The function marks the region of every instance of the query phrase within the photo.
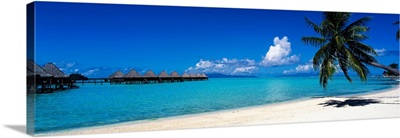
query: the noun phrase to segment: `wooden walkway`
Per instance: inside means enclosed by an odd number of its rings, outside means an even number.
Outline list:
[[[176,82],[195,81],[199,81],[208,80],[208,77],[140,77],[136,78],[90,78],[87,80],[76,80],[76,84],[80,84],[83,85],[86,83],[96,84],[102,85],[107,83],[112,84],[141,84],[160,83],[172,83]]]

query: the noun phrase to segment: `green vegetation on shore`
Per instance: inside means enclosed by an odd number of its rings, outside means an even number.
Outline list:
[[[73,73],[69,75],[70,79],[73,80],[88,80],[88,77],[85,77],[84,75],[77,73]]]
[[[400,75],[393,72],[389,71],[384,71],[383,74],[383,76],[398,76]],[[394,63],[393,63],[388,66],[395,69],[397,69],[399,68],[398,64]]]

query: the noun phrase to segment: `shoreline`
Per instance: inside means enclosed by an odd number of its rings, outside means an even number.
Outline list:
[[[95,126],[82,128],[37,134],[38,136],[57,135],[95,134],[104,133],[127,132],[152,131],[179,129],[208,128],[223,127],[245,126],[248,125],[267,125],[274,124],[295,123],[314,122],[359,119],[387,118],[400,117],[400,100],[399,96],[400,92],[400,86],[397,85],[387,89],[379,90],[358,94],[344,95],[338,96],[314,98],[312,97],[303,98],[275,103],[232,109],[210,112],[177,116],[147,120],[133,121],[99,126]],[[324,106],[319,104],[326,103],[330,100],[343,101],[348,99],[374,99],[381,102],[379,103],[370,103],[366,105],[341,107]]]

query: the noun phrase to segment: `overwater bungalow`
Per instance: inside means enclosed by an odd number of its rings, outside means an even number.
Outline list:
[[[203,79],[204,79],[208,80],[208,76],[206,76],[203,72],[201,75],[202,80]]]
[[[125,84],[143,84],[154,83],[175,82],[179,82],[199,80],[208,80],[208,78],[204,73],[202,74],[189,74],[185,73],[181,76],[175,71],[168,75],[166,71],[163,71],[158,74],[160,75],[156,75],[152,70],[148,70],[143,76],[133,69],[132,69],[125,75],[120,71],[119,70],[114,73],[107,78],[110,82],[110,84],[121,84],[125,81]]]
[[[159,81],[159,77],[151,70],[148,70],[143,76],[143,83],[147,83],[145,84],[153,82],[155,83]]]
[[[56,78],[65,78],[69,77],[65,74],[57,67],[52,63],[49,63],[43,66],[43,70],[50,74]]]
[[[183,82],[183,80],[181,76],[175,71],[170,74],[172,82]]]
[[[32,60],[27,60],[27,93],[33,93],[37,92],[39,85],[40,87],[40,91],[38,92],[42,92],[47,86],[46,85],[54,76],[46,72],[38,65]]]
[[[186,73],[185,72],[182,76],[182,79],[185,81],[192,81],[192,80],[188,74]]]
[[[47,63],[43,68],[44,71],[52,75],[54,78],[50,80],[50,86],[51,88],[53,84],[54,85],[54,89],[65,89],[64,87],[66,84],[68,88],[72,88],[73,86],[74,81],[72,80],[70,80],[69,76],[65,74],[56,66],[52,63]]]
[[[198,73],[194,75],[197,77],[201,77],[201,74]]]
[[[196,74],[194,79],[197,80],[204,80],[204,79],[200,73],[198,73]]]
[[[166,82],[172,82],[172,77],[167,74],[166,71],[161,71],[163,72],[160,72],[159,76],[158,74],[159,79],[159,83]]]
[[[143,76],[139,74],[136,70],[132,69],[123,77],[126,84],[142,83],[143,79]]]
[[[189,73],[189,78],[192,80],[197,80],[196,77],[196,75],[192,73],[190,75]]]
[[[49,93],[59,89],[67,89],[63,87],[66,85],[70,88],[74,88],[77,87],[72,84],[75,83],[57,67],[53,64],[52,63],[46,64],[43,68],[41,67],[32,60],[27,60],[27,93]]]
[[[110,84],[122,84],[120,83],[124,82],[124,77],[125,75],[119,70],[109,76],[108,79],[110,80]]]
[[[46,72],[43,68],[38,65],[33,61],[32,60],[28,60],[27,63],[27,71],[29,71],[33,74],[30,75],[38,75],[40,77],[45,78],[49,78],[54,77],[54,76]]]

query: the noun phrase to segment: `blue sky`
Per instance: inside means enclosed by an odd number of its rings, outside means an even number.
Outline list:
[[[136,69],[140,74],[150,69],[157,73],[163,70],[170,72],[175,71],[182,72],[219,73],[237,75],[274,76],[303,73],[315,74],[309,62],[318,49],[312,46],[305,45],[301,40],[301,36],[318,36],[305,22],[305,16],[316,23],[320,23],[322,16],[322,12],[235,9],[151,6],[92,4],[56,3],[36,2],[36,62],[42,65],[49,62],[53,62],[67,74],[77,72],[90,77],[106,77],[117,70],[127,72],[132,68]],[[351,21],[367,16],[373,17],[368,25],[371,29],[367,35],[371,38],[363,42],[374,47],[380,55],[376,57],[381,64],[399,63],[399,42],[394,39],[398,26],[391,24],[399,19],[399,15],[353,13]],[[371,74],[382,74],[383,70],[378,68],[370,67]]]

